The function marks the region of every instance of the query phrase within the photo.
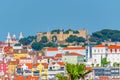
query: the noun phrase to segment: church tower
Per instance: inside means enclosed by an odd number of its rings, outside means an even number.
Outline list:
[[[8,45],[9,47],[11,42],[11,37],[9,31],[8,33],[6,43],[7,41]]]
[[[6,42],[9,43],[11,42],[11,37],[9,31],[8,33]]]
[[[23,36],[22,32],[20,32],[19,39],[19,40],[23,38]]]
[[[16,41],[16,35],[14,34],[12,38],[12,41]]]

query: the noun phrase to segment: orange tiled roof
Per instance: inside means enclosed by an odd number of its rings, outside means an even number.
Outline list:
[[[24,77],[22,76],[18,76],[13,79],[15,80],[24,80]]]
[[[17,68],[21,68],[23,66],[19,65],[18,64]]]
[[[116,46],[115,45],[111,46],[108,46],[109,49],[120,49],[120,46]]]
[[[48,68],[48,63],[42,63],[42,65],[46,68]]]
[[[59,53],[58,55],[57,53],[55,57],[60,57],[61,58],[62,57],[62,53]]]
[[[8,65],[17,65],[19,63],[16,61],[10,61],[9,60]]]
[[[70,56],[68,55],[75,56],[82,56],[82,55],[75,52],[73,52],[65,54],[65,56]]]
[[[94,69],[91,67],[86,67],[86,70],[90,70],[90,71]]]
[[[58,48],[47,48],[47,51],[58,51]]]
[[[60,66],[64,66],[66,64],[63,62],[57,62]]]
[[[13,53],[13,47],[11,46],[7,46],[5,47],[4,48],[4,52],[7,53]]]
[[[109,80],[109,77],[107,76],[99,76],[99,80]]]
[[[28,69],[32,69],[33,65],[32,63],[26,63],[26,66],[28,66]]]
[[[62,50],[85,50],[85,47],[67,47]]]
[[[38,76],[28,76],[26,80],[38,80]]]
[[[97,48],[101,47],[105,47],[105,45],[101,44],[94,46],[95,47],[99,47]]]
[[[42,58],[47,59],[54,58],[54,56],[45,56]]]

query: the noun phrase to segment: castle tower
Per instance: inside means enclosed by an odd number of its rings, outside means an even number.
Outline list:
[[[23,36],[22,32],[20,32],[19,39],[19,40],[23,38]]]

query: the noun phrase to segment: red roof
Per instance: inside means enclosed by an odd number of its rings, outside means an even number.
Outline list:
[[[67,47],[62,50],[85,50],[85,47]]]
[[[70,56],[68,55],[75,56],[82,56],[82,55],[75,52],[73,52],[65,54],[65,56]]]
[[[58,48],[47,48],[47,51],[58,51]]]
[[[38,80],[38,76],[28,76],[26,80]]]
[[[61,52],[60,54],[56,54],[55,58],[56,57],[61,58],[62,56]]]
[[[64,66],[66,64],[63,62],[57,62],[60,66]]]
[[[44,56],[44,59],[49,59],[54,58],[54,56]]]
[[[46,68],[48,68],[48,63],[42,63],[42,65]]]
[[[108,76],[99,76],[99,80],[110,80]]]
[[[4,52],[7,53],[13,53],[12,49],[13,51],[13,47],[11,46],[7,46],[5,47],[4,48]]]
[[[105,45],[100,44],[95,46],[93,46],[98,48],[101,47],[105,47]]]
[[[13,79],[15,80],[24,80],[24,77],[22,76],[18,76]]]
[[[28,69],[32,69],[33,65],[32,63],[26,63],[26,66],[28,66]]]
[[[109,49],[120,49],[120,46],[114,46],[116,45],[112,46],[108,46]]]
[[[92,71],[94,69],[91,67],[86,67],[86,70],[88,70]]]

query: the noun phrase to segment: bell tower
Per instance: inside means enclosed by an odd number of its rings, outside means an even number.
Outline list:
[[[19,39],[19,40],[23,38],[23,36],[22,32],[20,32]]]

